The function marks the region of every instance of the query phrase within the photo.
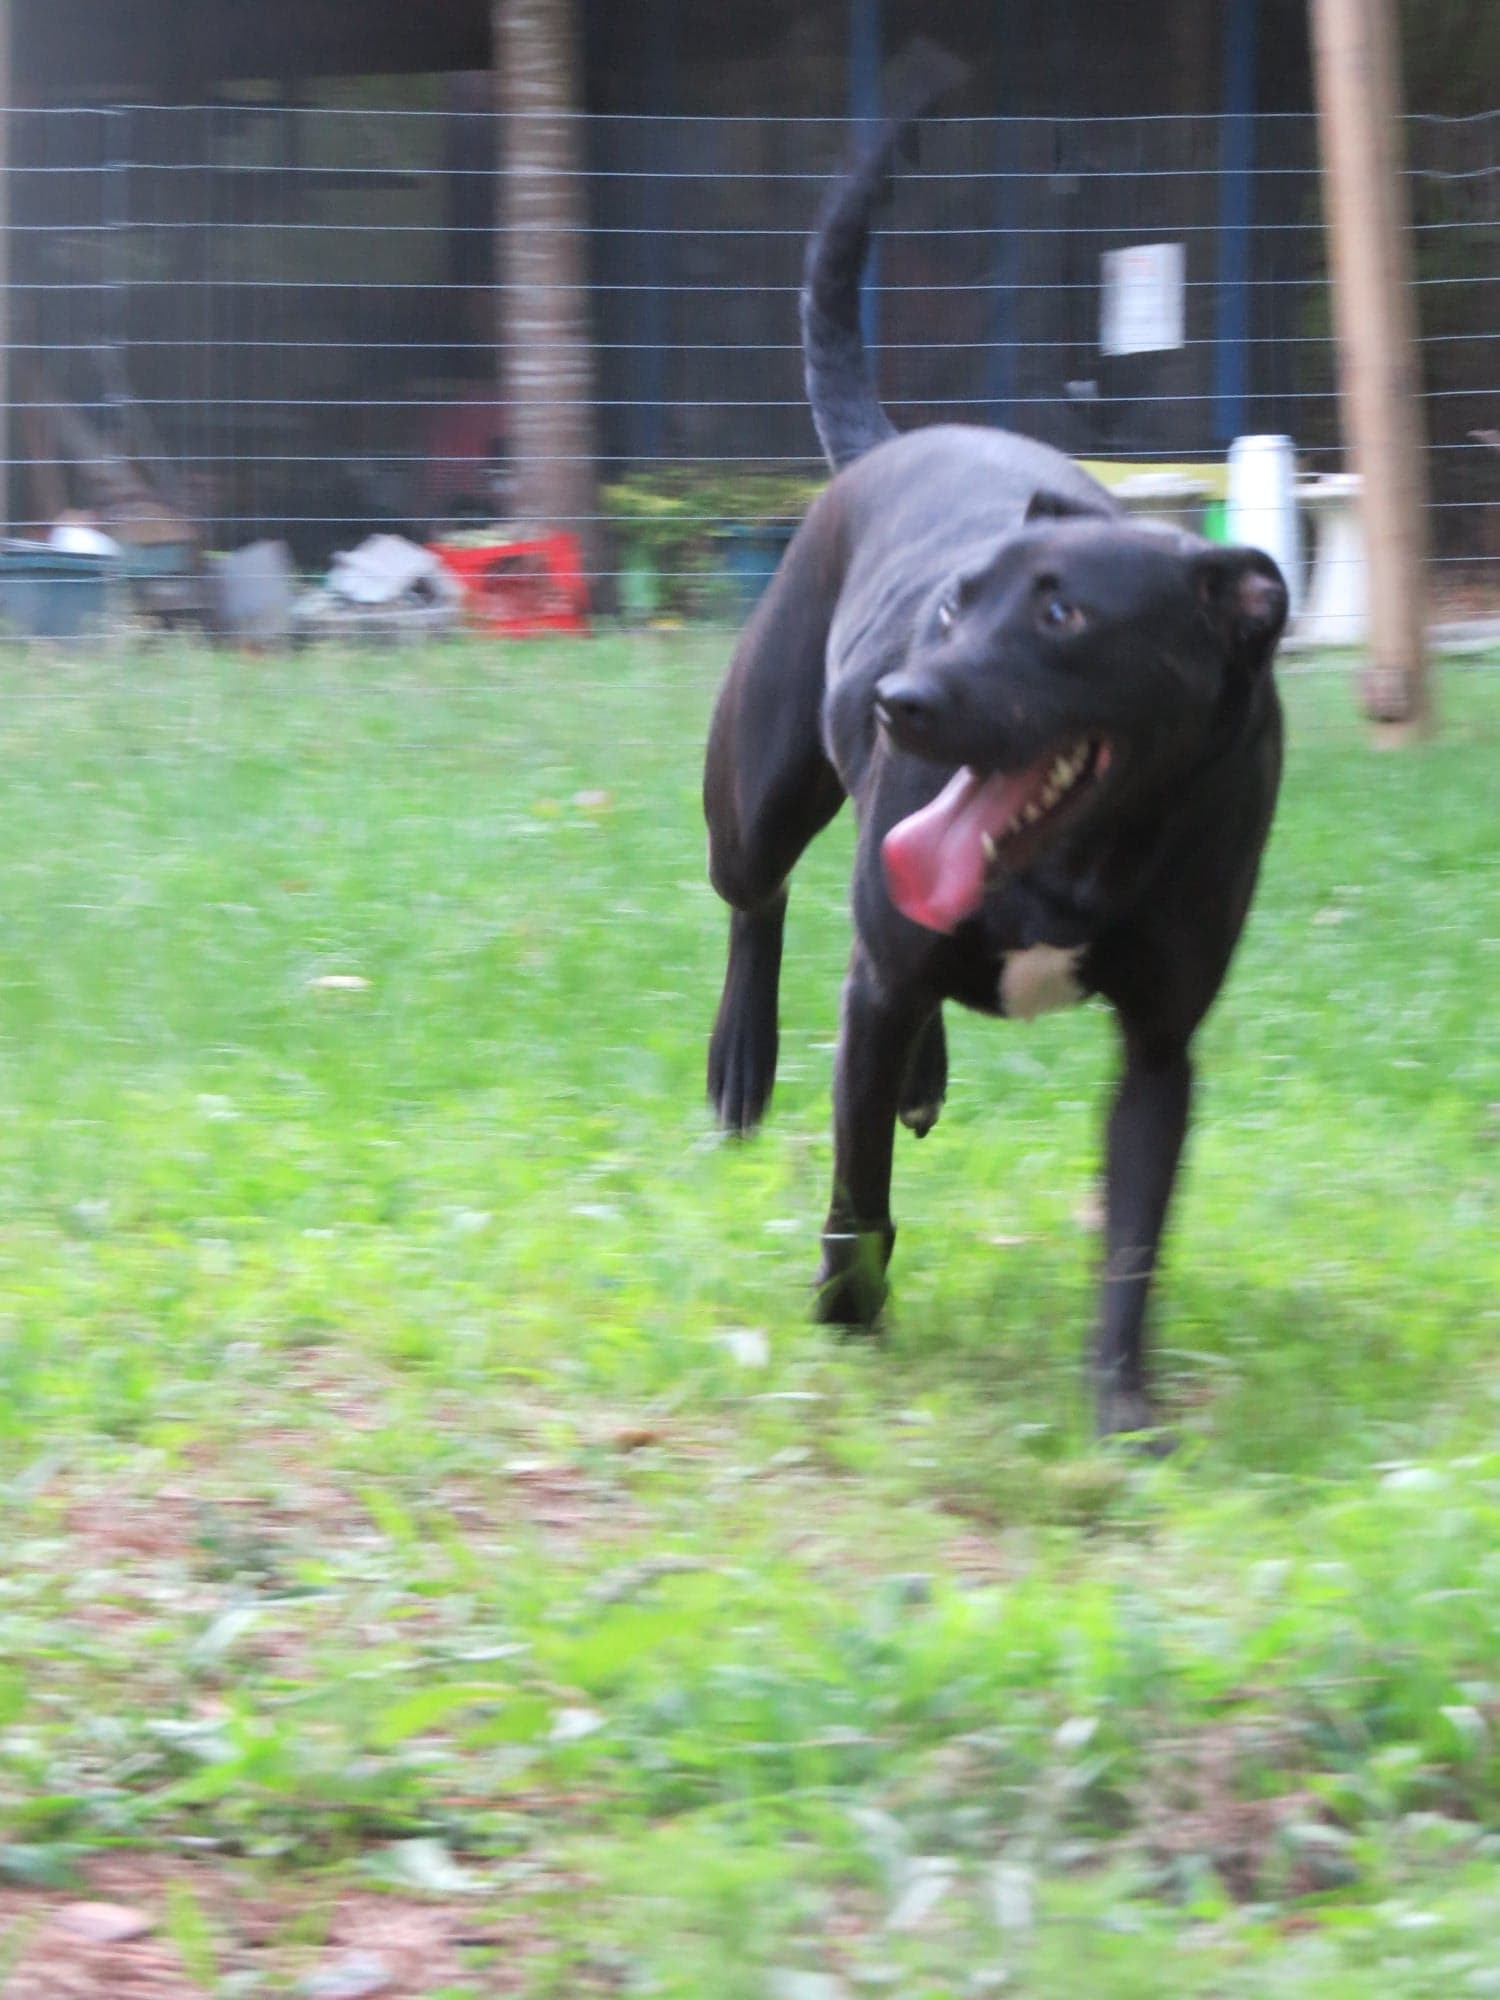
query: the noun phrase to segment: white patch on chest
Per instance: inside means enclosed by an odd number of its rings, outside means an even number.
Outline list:
[[[1062,948],[1041,943],[1024,950],[1007,954],[1002,965],[998,990],[1000,1004],[1006,1017],[1028,1021],[1042,1014],[1078,1004],[1085,996],[1076,972],[1085,947]]]

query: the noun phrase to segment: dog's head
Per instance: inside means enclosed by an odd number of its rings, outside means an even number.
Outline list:
[[[906,662],[877,685],[876,708],[881,727],[897,751],[961,769],[937,800],[893,829],[883,847],[887,881],[899,909],[928,928],[950,930],[978,907],[992,878],[1027,866],[1055,842],[1163,801],[1205,750],[1218,719],[1266,673],[1285,621],[1288,594],[1274,561],[1252,548],[1230,548],[1039,495],[1021,528],[985,563],[945,580],[919,615]]]

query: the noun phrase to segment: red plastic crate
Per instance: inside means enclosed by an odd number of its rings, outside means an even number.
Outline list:
[[[432,551],[464,585],[469,622],[488,632],[519,637],[553,631],[587,633],[588,598],[578,539],[568,533],[473,545],[432,545]]]

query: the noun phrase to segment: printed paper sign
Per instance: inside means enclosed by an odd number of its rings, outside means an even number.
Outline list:
[[[1104,253],[1102,260],[1100,347],[1105,356],[1119,356],[1181,348],[1185,337],[1185,246],[1179,242],[1132,247]]]

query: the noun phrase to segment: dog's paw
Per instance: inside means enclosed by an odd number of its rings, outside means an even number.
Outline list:
[[[900,1093],[898,1111],[901,1122],[919,1138],[924,1137],[936,1123],[941,1111],[947,1090],[947,1054],[943,1016],[937,1011],[919,1033],[909,1058]]]
[[[846,1334],[873,1334],[878,1328],[886,1297],[884,1282],[869,1284],[846,1273],[826,1278],[820,1273],[814,1282],[813,1318],[817,1323],[837,1329]]]
[[[813,1288],[813,1314],[816,1322],[853,1331],[872,1331],[879,1319],[887,1297],[885,1271],[894,1237],[893,1228],[869,1231],[827,1232],[823,1239],[823,1254]]]
[[[732,1032],[722,1034],[716,1031],[710,1044],[708,1068],[708,1097],[718,1124],[731,1135],[746,1136],[760,1124],[770,1098],[775,1076],[774,1048],[768,1062],[758,1058],[755,1049],[746,1047],[745,1038]]]
[[[1143,1392],[1106,1388],[1100,1392],[1096,1429],[1100,1440],[1152,1458],[1164,1458],[1176,1450],[1176,1440],[1170,1432],[1162,1428],[1149,1399]]]
[[[729,1133],[746,1134],[759,1125],[773,1091],[778,1059],[777,991],[782,914],[780,906],[759,915],[733,912],[725,982],[708,1049],[708,1096],[719,1122]]]

